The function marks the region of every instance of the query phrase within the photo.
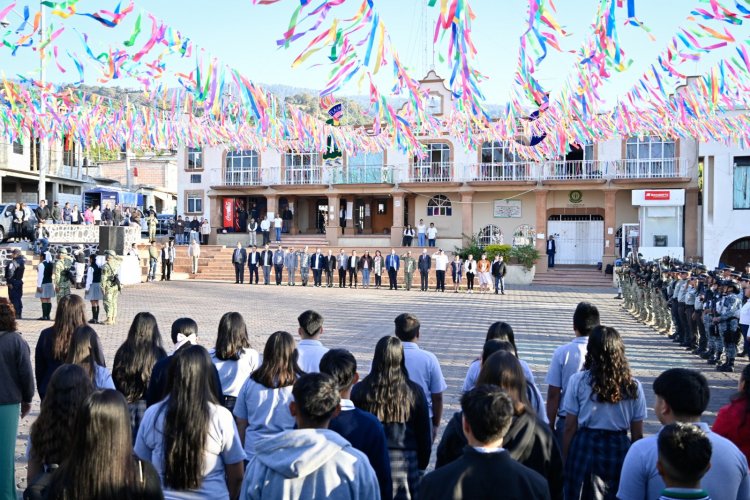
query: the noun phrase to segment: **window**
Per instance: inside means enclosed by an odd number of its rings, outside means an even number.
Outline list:
[[[626,147],[626,169],[627,177],[653,178],[672,177],[678,176],[676,154],[676,145],[675,141],[654,136],[648,137],[632,137],[627,140]]]
[[[259,157],[257,151],[247,150],[238,150],[234,151],[229,151],[226,156],[225,169],[225,185],[256,185],[260,183],[259,168]]]
[[[502,230],[496,225],[491,224],[486,226],[480,231],[478,236],[479,242],[482,246],[493,245],[501,245],[504,243],[504,239]]]
[[[187,207],[186,213],[203,213],[202,203],[203,199],[202,194],[198,193],[186,193],[186,197]]]
[[[188,148],[187,159],[187,170],[203,170],[202,159],[202,148],[198,147],[196,148]]]
[[[522,180],[527,178],[530,173],[530,165],[521,158],[518,154],[513,152],[509,146],[508,142],[503,142],[495,141],[493,142],[483,142],[481,149],[481,163],[478,170],[476,180],[483,180],[487,181],[500,180]]]
[[[58,184],[58,193],[62,194],[75,195],[81,195],[81,190],[80,186],[74,186],[62,184]]]
[[[437,115],[443,113],[443,99],[441,95],[431,94],[428,99],[427,106],[427,112],[432,115]]]
[[[447,182],[451,181],[451,147],[446,143],[438,142],[424,144],[423,156],[421,159],[417,154],[413,158],[414,166],[412,180],[414,182]]]
[[[24,141],[20,138],[12,142],[13,153],[16,154],[22,155],[24,151],[23,142]]]
[[[750,209],[750,156],[734,157],[733,198],[733,209]]]
[[[384,156],[383,152],[378,152],[376,153],[362,153],[348,157],[347,161],[347,165],[350,169],[355,168],[382,168],[384,161]]]
[[[384,168],[384,152],[377,152],[375,153],[361,153],[347,158],[346,183],[379,183],[387,181]]]
[[[304,152],[290,151],[284,154],[285,176],[284,182],[287,184],[320,184],[322,181],[321,176],[322,172],[320,155],[316,152]]]
[[[503,142],[496,141],[492,142],[483,142],[481,150],[481,164],[493,164],[514,163],[523,161],[519,155],[511,151],[508,142]]]
[[[446,196],[442,195],[434,195],[429,201],[427,207],[427,217],[440,216],[452,216],[452,207],[451,202]]]
[[[200,184],[202,181],[202,175],[200,174],[191,174],[190,177],[190,183],[193,184]]]
[[[512,246],[526,246],[533,245],[535,240],[535,230],[533,226],[527,224],[523,224],[514,229],[513,237]]]

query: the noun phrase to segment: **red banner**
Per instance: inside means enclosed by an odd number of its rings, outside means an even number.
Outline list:
[[[670,200],[671,194],[669,190],[647,190],[644,194],[644,200],[650,200],[655,201],[657,200],[662,201],[666,201]]]
[[[223,227],[228,229],[234,227],[234,198],[223,198]]]

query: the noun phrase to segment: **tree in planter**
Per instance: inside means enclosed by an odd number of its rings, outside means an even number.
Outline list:
[[[514,246],[510,251],[510,256],[514,261],[523,266],[528,271],[534,266],[536,261],[540,258],[540,252],[532,245]]]

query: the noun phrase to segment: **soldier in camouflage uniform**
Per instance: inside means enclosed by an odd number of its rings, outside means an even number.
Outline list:
[[[120,286],[118,275],[121,261],[112,250],[105,251],[106,263],[102,268],[101,281],[101,286],[104,297],[104,308],[107,319],[103,324],[108,325],[114,325],[117,317],[117,304],[121,287]]]
[[[718,324],[719,333],[723,342],[723,346],[726,352],[726,361],[724,364],[717,366],[717,371],[726,372],[733,372],[734,363],[737,353],[737,344],[741,336],[739,330],[739,311],[742,305],[741,301],[738,296],[740,286],[736,281],[725,281],[725,293],[717,309],[718,317],[714,318],[714,322]]]
[[[303,250],[299,252],[299,259],[300,273],[302,281],[302,286],[307,286],[309,278],[310,264],[310,259],[311,255],[309,252],[308,246],[305,246]]]
[[[157,219],[154,213],[151,211],[147,219],[148,234],[148,238],[151,243],[156,240]]]
[[[59,302],[64,297],[70,295],[71,282],[70,277],[73,260],[68,257],[67,249],[61,248],[58,252],[56,261],[53,270],[53,283],[55,287],[56,299]]]

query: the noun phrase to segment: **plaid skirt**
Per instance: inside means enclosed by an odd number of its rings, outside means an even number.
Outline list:
[[[36,298],[45,299],[54,298],[56,295],[55,291],[54,284],[50,283],[46,283],[41,285],[41,292],[36,292],[35,295]]]
[[[579,428],[570,445],[564,471],[564,496],[565,500],[615,499],[619,484],[622,465],[630,445],[630,441],[626,431],[612,431],[583,428]]]
[[[102,289],[100,283],[92,283],[90,286],[88,291],[86,291],[84,296],[86,300],[91,301],[101,301],[104,297]]]
[[[415,450],[389,449],[389,456],[390,460],[393,492],[393,500],[412,500],[417,498],[418,490],[418,485],[420,478],[417,460],[417,454]]]

